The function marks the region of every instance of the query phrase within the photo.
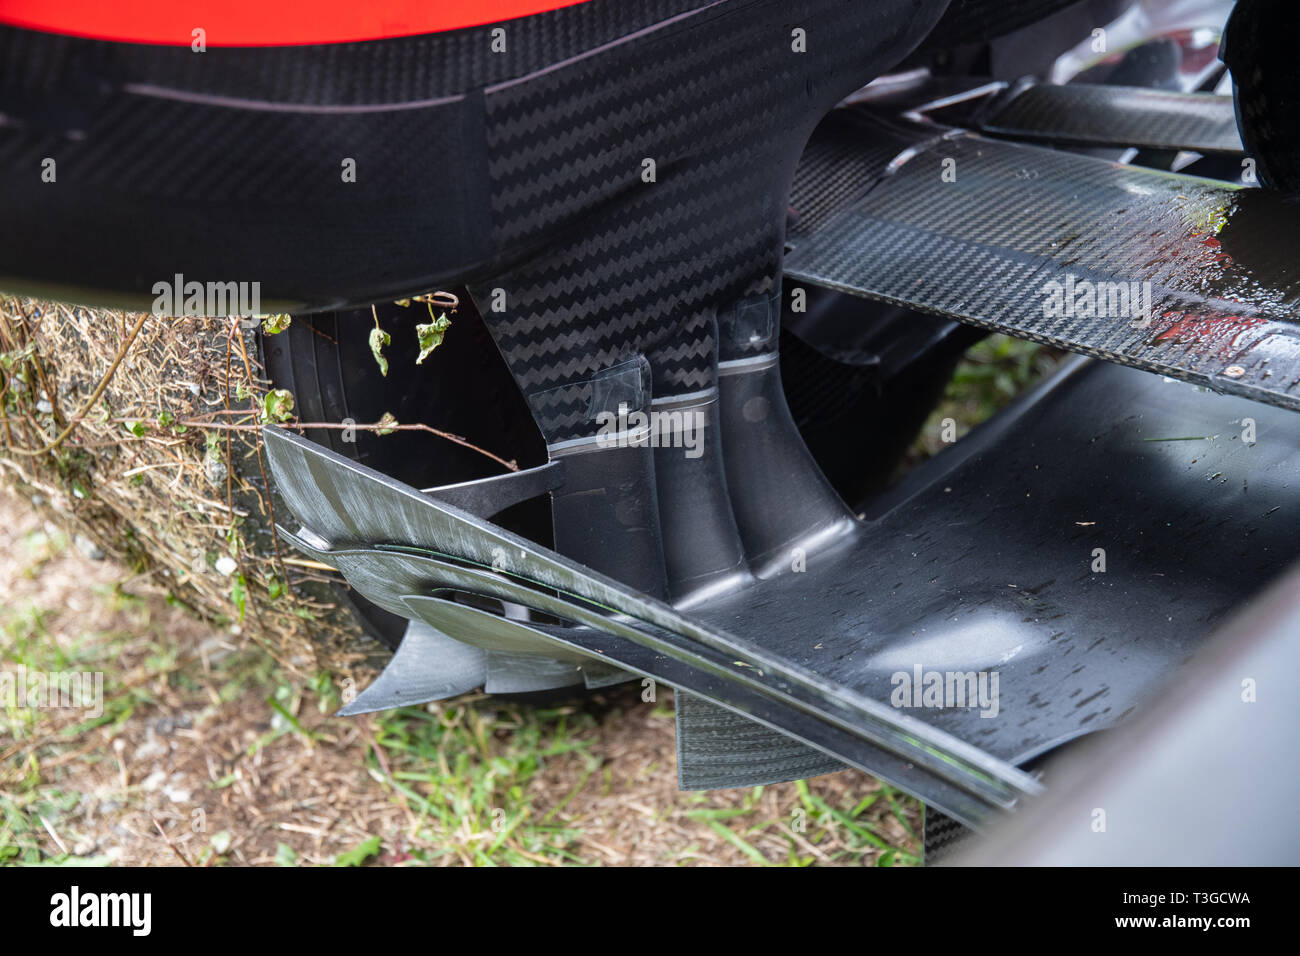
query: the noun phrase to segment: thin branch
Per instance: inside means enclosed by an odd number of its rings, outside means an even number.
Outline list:
[[[304,429],[352,430],[385,433],[396,431],[419,431],[432,434],[472,450],[489,458],[511,471],[519,471],[519,466],[514,460],[507,461],[494,453],[473,444],[462,437],[424,424],[386,425],[378,423],[371,425],[350,425],[338,423],[310,422],[274,423],[272,427],[278,427],[284,429]],[[240,431],[261,429],[262,425],[256,424],[231,424],[190,422],[178,420],[178,424],[183,424],[197,428],[205,428],[224,431]]]
[[[187,868],[195,866],[174,843],[156,818],[150,812],[150,818],[160,834],[169,848],[181,861]]]

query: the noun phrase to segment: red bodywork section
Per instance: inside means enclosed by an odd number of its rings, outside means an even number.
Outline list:
[[[543,13],[591,0],[315,0],[309,3],[278,3],[273,0],[0,0],[0,24],[59,34],[114,41],[189,47],[195,42],[195,30],[201,28],[206,46],[261,46],[339,43],[372,40],[449,31]]]

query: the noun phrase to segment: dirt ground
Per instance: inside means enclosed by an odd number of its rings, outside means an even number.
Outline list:
[[[677,791],[671,691],[660,689],[656,703],[642,702],[640,686],[540,710],[478,696],[386,715],[333,719],[339,692],[329,675],[294,680],[237,633],[220,633],[167,602],[163,592],[41,522],[25,501],[0,493],[0,670],[103,672],[103,712],[0,705],[0,863],[77,862],[136,865],[494,864],[681,865],[894,865],[919,863],[920,808],[913,800],[855,771],[800,784],[701,794]]]

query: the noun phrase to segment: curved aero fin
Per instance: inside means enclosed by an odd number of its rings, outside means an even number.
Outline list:
[[[421,621],[411,621],[401,643],[390,662],[377,680],[339,711],[339,716],[354,716],[451,698],[483,686],[488,668],[488,652],[450,638]]]

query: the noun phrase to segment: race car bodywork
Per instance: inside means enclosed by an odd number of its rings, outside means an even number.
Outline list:
[[[517,694],[650,678],[677,688],[680,782],[688,789],[752,785],[856,766],[897,784],[962,823],[977,826],[1044,788],[1031,769],[1068,742],[1127,720],[1239,608],[1300,557],[1291,484],[1300,467],[1297,273],[1290,245],[1300,211],[1286,194],[1237,177],[1258,143],[1264,181],[1286,186],[1286,136],[1255,121],[1259,93],[1222,93],[1223,69],[1189,27],[1150,28],[1097,82],[1050,83],[1000,70],[1004,35],[1070,36],[1078,4],[925,0],[669,0],[479,5],[393,6],[389,20],[330,4],[306,25],[261,19],[238,3],[213,9],[203,51],[175,17],[49,19],[38,4],[0,3],[1,287],[87,302],[149,306],[171,278],[257,283],[263,311],[335,315],[450,285],[466,287],[544,451],[541,461],[506,474],[419,485],[367,465],[320,435],[265,430],[273,478],[289,511],[281,535],[385,612],[409,623],[389,669],[348,708],[352,713],[441,699],[475,688]],[[827,462],[897,458],[863,437],[875,423],[828,419],[787,396],[816,387],[819,371],[782,383],[790,348],[881,388],[931,361],[936,382],[971,338],[961,328],[1006,333],[1086,355],[887,491],[854,486]],[[550,505],[545,529],[522,535],[493,519],[537,499]],[[1264,1],[1237,5],[1233,53],[1257,43]],[[272,380],[299,367],[277,344],[263,355]],[[1164,73],[1148,48],[1178,54]],[[58,180],[38,180],[48,158]]]

